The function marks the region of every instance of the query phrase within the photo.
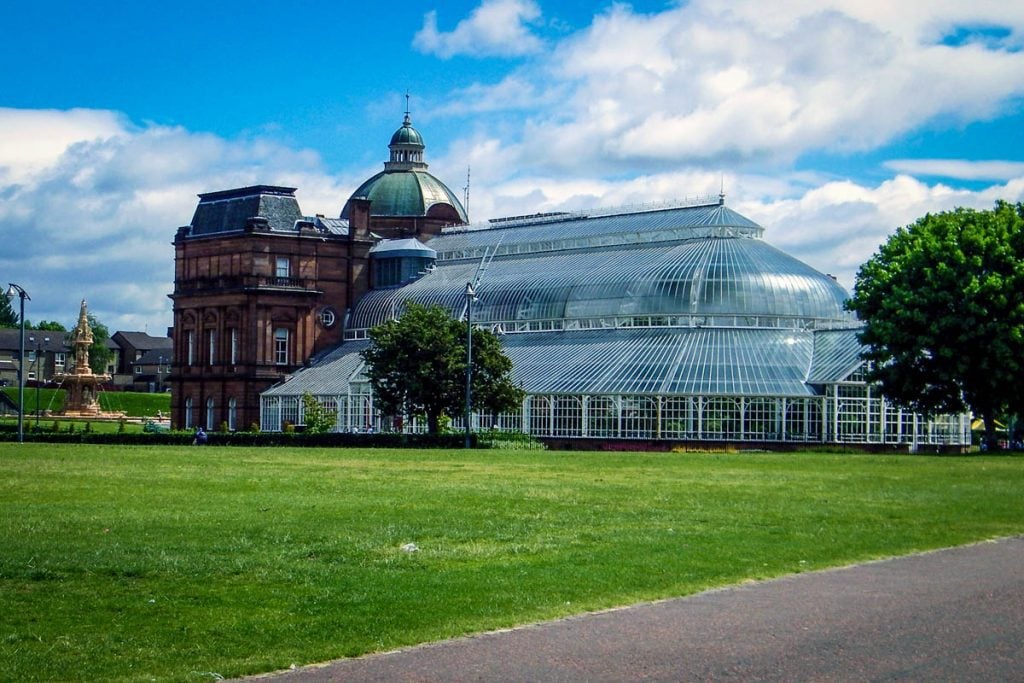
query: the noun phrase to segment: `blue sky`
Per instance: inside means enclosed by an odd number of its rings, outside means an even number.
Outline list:
[[[953,0],[891,3],[833,0],[723,1],[606,3],[533,0],[414,1],[399,5],[322,2],[92,3],[86,12],[80,3],[38,1],[6,7],[0,45],[0,280],[18,282],[32,295],[26,317],[74,323],[81,297],[109,328],[161,334],[170,322],[174,231],[190,220],[198,193],[257,183],[296,185],[304,212],[337,215],[354,187],[380,168],[410,92],[412,119],[426,140],[430,169],[461,194],[471,167],[470,213],[473,220],[529,212],[655,202],[726,191],[728,204],[766,227],[765,239],[852,286],[857,268],[894,229],[926,213],[962,206],[990,207],[996,199],[1024,201],[1024,3]]]

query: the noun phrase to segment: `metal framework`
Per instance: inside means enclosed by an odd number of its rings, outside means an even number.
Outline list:
[[[970,443],[969,420],[965,414],[928,420],[890,405],[864,382],[857,322],[844,308],[847,292],[832,279],[762,241],[763,228],[717,202],[637,211],[535,216],[496,222],[492,228],[446,232],[427,243],[438,259],[411,283],[372,290],[351,310],[342,345],[262,395],[262,428],[269,431],[303,423],[301,396],[308,392],[337,413],[338,431],[420,430],[425,426],[415,419],[401,421],[376,414],[359,355],[370,328],[400,316],[406,301],[440,305],[457,318],[464,315],[466,283],[474,283],[473,323],[498,333],[513,364],[513,377],[528,393],[519,411],[501,415],[472,414],[470,428],[519,431],[540,437],[697,441],[953,445]],[[453,416],[453,428],[466,428],[463,417]]]

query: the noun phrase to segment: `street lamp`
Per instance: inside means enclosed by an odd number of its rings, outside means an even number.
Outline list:
[[[35,375],[36,387],[36,431],[39,432],[40,414],[40,384],[42,376],[40,372],[40,359],[45,346],[50,341],[50,337],[43,337],[42,341],[37,341],[36,336],[30,336],[29,341],[33,343],[35,347],[35,355],[36,371]]]
[[[471,445],[471,426],[472,392],[471,384],[472,374],[472,307],[475,297],[475,293],[472,284],[468,282],[466,286],[465,293],[467,304],[467,353],[465,399],[465,441],[464,446],[468,449]]]
[[[20,300],[20,336],[18,374],[19,394],[18,442],[22,443],[24,439],[24,374],[25,340],[25,301],[31,298],[22,287],[13,283],[9,283],[9,288],[6,293],[9,302],[13,302],[16,295]]]

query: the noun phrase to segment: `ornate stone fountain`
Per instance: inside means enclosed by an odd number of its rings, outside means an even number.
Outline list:
[[[70,372],[55,375],[55,380],[65,388],[66,396],[63,410],[58,414],[71,417],[84,417],[115,416],[115,413],[105,413],[101,410],[98,400],[98,386],[111,379],[110,375],[93,373],[89,364],[89,348],[94,339],[88,320],[86,300],[82,299],[79,320],[71,335],[71,343],[74,349],[75,363]]]

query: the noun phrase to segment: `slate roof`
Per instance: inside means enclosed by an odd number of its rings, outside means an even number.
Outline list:
[[[265,185],[259,185],[242,188],[199,194],[200,201],[191,222],[191,237],[244,230],[250,218],[259,217],[266,219],[271,231],[296,231],[296,222],[304,219],[294,194],[295,188]]]
[[[111,337],[111,341],[120,348],[118,341],[120,338],[126,344],[137,350],[144,351],[151,349],[158,349],[167,350],[173,348],[173,340],[168,337],[158,337],[152,336],[145,332],[131,331],[117,331]]]
[[[70,348],[65,341],[66,332],[46,330],[25,329],[25,346],[26,352],[37,348],[36,342],[30,341],[32,337],[42,340],[49,338],[48,342],[42,341],[42,349],[47,352],[66,352]],[[20,344],[20,328],[0,328],[0,351],[7,352],[13,352],[16,357]]]
[[[139,358],[130,363],[134,365],[148,365],[169,364],[172,360],[170,352],[170,347],[160,348],[151,349],[142,354]]]

